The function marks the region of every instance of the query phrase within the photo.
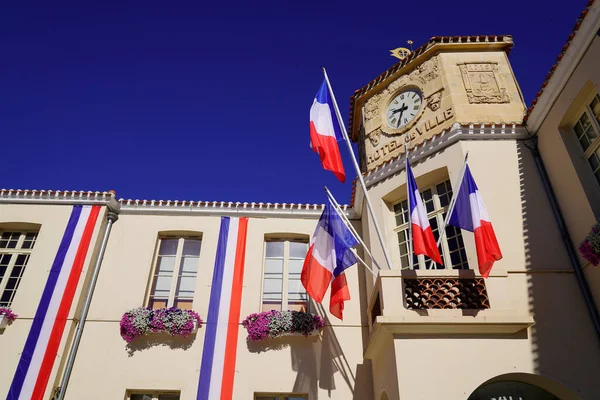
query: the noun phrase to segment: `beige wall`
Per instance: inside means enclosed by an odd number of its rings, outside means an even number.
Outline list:
[[[182,400],[195,399],[198,382],[205,328],[200,328],[194,339],[172,339],[162,336],[155,346],[147,346],[144,338],[128,347],[119,334],[119,321],[126,310],[145,305],[144,300],[153,266],[153,256],[159,232],[166,231],[201,232],[203,239],[193,308],[206,321],[220,222],[220,217],[187,216],[134,215],[123,214],[115,225],[109,242],[67,396],[72,399],[83,398],[89,389],[90,379],[98,374],[108,374],[111,384],[99,387],[97,392],[106,398],[121,398],[127,389],[165,389],[182,390]],[[334,326],[326,328],[320,338],[287,338],[275,341],[282,348],[266,349],[263,344],[246,343],[246,330],[240,327],[234,390],[234,398],[250,398],[253,392],[296,392],[312,394],[311,398],[356,399],[369,398],[372,389],[370,367],[363,365],[362,346],[366,330],[366,315],[360,311],[361,296],[358,267],[353,267],[346,273],[353,300],[346,303],[343,323],[328,314],[328,296],[323,303],[323,308],[316,311],[326,310],[325,318]],[[317,219],[261,218],[250,218],[249,222],[241,314],[242,321],[247,315],[261,310],[263,262],[263,245],[265,234],[290,233],[312,235]]]
[[[537,133],[539,150],[555,193],[573,243],[576,248],[590,231],[591,227],[600,217],[600,186],[595,179],[586,160],[582,157],[583,153],[572,128],[574,124],[581,115],[584,107],[599,90],[600,80],[600,70],[597,65],[600,54],[600,39],[597,35],[568,80],[565,86],[552,106]],[[581,265],[586,265],[584,270],[594,295],[597,306],[600,307],[600,268],[588,264],[577,252]]]

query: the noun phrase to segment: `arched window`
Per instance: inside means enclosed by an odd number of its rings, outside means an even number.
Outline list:
[[[262,303],[262,311],[277,310],[288,310],[307,311],[307,297],[306,292],[300,280],[302,268],[308,248],[308,236],[300,235],[283,235],[269,235],[265,237],[264,256],[264,273]]]
[[[148,306],[155,309],[174,306],[185,309],[191,309],[194,296],[202,238],[200,234],[171,234],[161,234],[157,248],[154,264],[154,271],[148,298]]]
[[[24,226],[5,224],[7,225],[0,225],[0,307],[11,307],[15,295],[37,239],[39,226],[31,224]]]
[[[420,189],[421,194],[428,217],[436,242],[439,238],[439,228],[443,223],[453,193],[450,180],[446,180],[440,183]],[[445,238],[440,244],[439,249],[444,261],[444,266],[434,263],[431,269],[465,269],[469,268],[461,230],[452,226],[446,226],[446,233]],[[408,265],[409,222],[408,203],[406,199],[394,204],[394,211],[396,222],[396,231],[398,236],[399,248],[402,266],[404,267]],[[429,269],[431,265],[431,259],[426,256],[413,254],[412,269]]]

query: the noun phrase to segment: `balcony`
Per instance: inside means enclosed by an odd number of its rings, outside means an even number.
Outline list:
[[[513,301],[511,291],[519,282],[512,282],[504,271],[497,272],[485,280],[470,270],[380,270],[369,302],[370,340],[365,357],[370,358],[377,352],[385,338],[395,335],[404,336],[421,336],[426,335],[431,337],[505,335],[513,335],[531,326],[534,322],[528,311],[526,303],[521,306]]]

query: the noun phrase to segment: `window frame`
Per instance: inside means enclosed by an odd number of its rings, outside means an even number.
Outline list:
[[[263,266],[261,280],[260,301],[259,308],[262,313],[264,306],[264,299],[265,277],[267,254],[267,242],[283,242],[284,244],[283,264],[282,277],[281,311],[289,311],[289,272],[290,250],[290,242],[304,243],[308,252],[310,245],[309,237],[307,235],[305,240],[301,237],[285,238],[273,236],[275,237],[265,237],[263,243]],[[306,299],[304,309],[309,313],[309,304],[308,295],[305,290]]]
[[[275,397],[279,400],[285,400],[285,397],[303,397],[306,399],[304,400],[309,400],[309,395],[306,393],[302,393],[294,392],[290,393],[276,392],[255,392],[253,395],[253,400],[257,400],[257,397]]]
[[[196,274],[196,285],[200,267],[200,255],[202,251],[202,244],[203,238],[201,234],[196,235],[162,235],[158,238],[153,257],[152,267],[150,276],[150,280],[144,302],[145,306],[152,307],[150,303],[153,299],[152,293],[157,275],[158,261],[160,250],[162,240],[169,239],[176,239],[178,240],[174,266],[169,291],[169,295],[165,308],[169,308],[174,306],[176,299],[177,286],[179,279],[179,275],[181,272],[181,264],[183,253],[184,244],[186,239],[200,240],[200,251],[198,255],[198,264]],[[194,289],[194,297],[191,298],[192,303],[191,307],[193,308],[196,292],[196,286]]]
[[[131,400],[131,395],[148,395],[152,396],[152,400],[159,400],[159,395],[178,395],[181,400],[181,391],[177,390],[157,390],[151,389],[147,390],[141,389],[128,389],[125,396],[125,400]]]
[[[590,100],[586,102],[581,111],[578,115],[575,121],[571,127],[571,130],[582,152],[581,156],[586,162],[588,167],[591,171],[596,182],[600,185],[600,176],[596,177],[596,172],[600,170],[600,165],[595,171],[590,163],[590,159],[600,148],[600,122],[598,121],[591,108],[591,104],[596,100],[600,102],[600,93],[594,93]],[[591,124],[590,129],[594,130],[596,134],[596,138],[591,142],[587,149],[584,149],[579,139],[579,137],[575,129],[576,126],[584,115],[590,120]],[[600,159],[600,155],[596,157]]]
[[[413,264],[406,266],[402,264],[402,255],[399,248],[401,243],[398,236],[400,232],[408,231],[410,220],[410,215],[408,211],[406,221],[400,225],[396,225],[398,214],[395,207],[408,200],[406,197],[392,203],[392,209],[394,220],[394,226],[393,231],[398,242],[398,254],[400,261],[401,269],[406,269],[422,271],[438,271],[467,270],[471,269],[468,258],[466,246],[462,237],[462,229],[455,227],[454,228],[460,235],[460,239],[462,242],[462,248],[464,252],[464,262],[460,264],[460,268],[454,268],[452,263],[451,252],[448,242],[448,234],[444,234],[444,239],[440,244],[441,256],[444,263],[442,268],[436,268],[438,264],[434,263],[430,269],[431,261],[428,257],[427,261],[424,255],[412,255],[418,259],[418,268],[414,268]],[[445,215],[448,210],[454,190],[449,177],[441,180],[436,181],[424,188],[419,188],[419,193],[422,199],[424,191],[431,190],[432,195],[431,200],[433,204],[433,211],[427,211],[427,201],[423,201],[428,220],[435,218],[437,223],[437,228],[440,235],[443,233],[439,230],[444,224]],[[451,190],[444,194],[449,195],[448,202],[445,206],[441,205],[440,197],[437,187],[442,184]],[[456,251],[460,251],[460,245]],[[447,225],[444,229],[448,229]]]
[[[12,255],[6,269],[0,282],[0,307],[10,308],[13,302],[30,259],[39,236],[39,230],[27,229],[0,229],[0,237],[4,232],[19,233],[19,238],[15,248],[0,248],[0,256],[6,254]],[[10,289],[14,292],[6,305],[1,305],[1,299],[4,295],[7,285],[18,258],[19,255],[26,255],[27,257],[17,283],[14,289]],[[34,233],[35,237],[30,248],[26,249],[21,247],[22,246],[28,233]]]

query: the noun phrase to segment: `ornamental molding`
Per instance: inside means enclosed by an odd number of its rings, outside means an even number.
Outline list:
[[[427,107],[432,111],[437,111],[440,107],[442,96],[443,87],[437,91],[432,94],[426,98],[425,97]]]
[[[467,62],[457,64],[460,70],[469,103],[474,104],[506,103],[510,103],[510,98],[506,90],[506,87],[498,71],[498,62]]]

